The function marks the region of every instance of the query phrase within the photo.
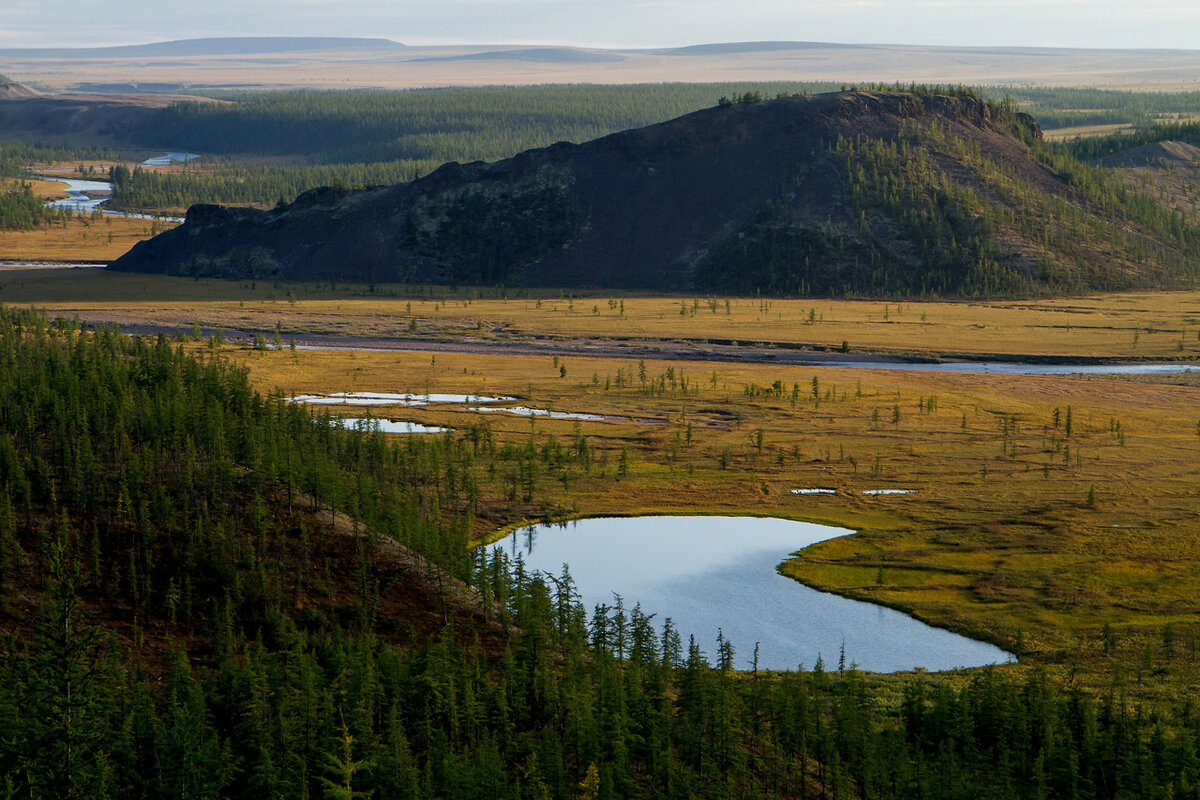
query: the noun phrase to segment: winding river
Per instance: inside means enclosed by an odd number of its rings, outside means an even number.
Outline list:
[[[99,210],[105,215],[139,219],[157,219],[178,222],[182,222],[184,218],[159,215],[105,210],[101,207],[111,199],[112,185],[107,181],[65,178],[34,170],[33,174],[37,175],[40,179],[65,184],[65,197],[46,203],[49,207],[66,209],[76,213],[89,214]],[[146,166],[163,166],[175,163],[188,162],[201,157],[195,154],[173,152],[145,160],[141,163]]]

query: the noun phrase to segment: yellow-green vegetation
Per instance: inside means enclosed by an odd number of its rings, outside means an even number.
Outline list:
[[[648,422],[578,422],[469,411],[456,406],[372,409],[368,413],[464,429],[484,423],[499,440],[522,446],[532,435],[539,452],[573,451],[583,440],[589,459],[546,470],[530,480],[554,483],[552,490],[528,493],[558,500],[531,506],[517,477],[498,474],[484,492],[474,527],[478,537],[521,519],[619,513],[740,513],[815,519],[854,528],[859,534],[818,544],[784,566],[787,573],[814,586],[901,608],[923,619],[1007,646],[1036,664],[1084,667],[1092,675],[1108,675],[1111,663],[1130,671],[1191,674],[1200,626],[1195,624],[1200,498],[1193,469],[1200,455],[1200,388],[1101,379],[914,373],[576,357],[224,349],[221,354],[245,364],[256,387],[292,393],[348,391],[506,393],[533,407],[657,420]],[[915,489],[915,494],[871,497],[864,489]],[[794,495],[792,488],[836,488],[837,495]],[[364,417],[366,409],[334,407],[329,412]]]
[[[649,297],[615,294],[566,294],[556,291],[478,289],[273,282],[236,282],[100,272],[85,274],[33,269],[3,280],[3,302],[36,305],[84,318],[147,323],[190,330],[194,322],[204,327],[273,332],[278,324],[284,339],[321,335],[410,338],[428,341],[536,342],[596,339],[615,344],[665,340],[690,343],[702,351],[706,344],[768,344],[784,354],[809,348],[821,350],[920,356],[1106,358],[1168,360],[1200,358],[1200,292],[1127,293],[1029,301],[961,302],[909,302],[763,299],[714,296]]]
[[[18,190],[28,186],[37,198],[49,201],[62,198],[64,189],[66,185],[58,181],[48,180],[17,178],[0,178],[0,192]]]
[[[114,259],[125,253],[135,244],[173,226],[171,222],[97,215],[83,215],[75,214],[44,226],[26,230],[0,231],[0,260],[65,261],[106,262]]]
[[[1158,672],[1157,688],[1191,673],[1194,647],[1200,496],[1194,473],[1200,454],[1200,386],[1099,377],[1048,377],[835,369],[762,363],[610,357],[632,337],[642,357],[681,341],[774,342],[779,349],[807,346],[916,355],[981,354],[1174,359],[1197,357],[1200,293],[1133,294],[1003,303],[931,303],[564,295],[550,292],[504,297],[491,290],[339,285],[245,283],[31,269],[0,275],[0,299],[91,319],[154,324],[189,335],[194,328],[259,331],[264,345],[277,338],[283,350],[195,341],[188,346],[243,362],[258,389],[292,394],[347,391],[509,394],[529,406],[637,419],[581,423],[470,411],[457,406],[321,408],[340,415],[388,417],[470,430],[525,447],[531,438],[546,466],[532,476],[497,472],[482,489],[473,527],[477,538],[524,520],[604,513],[711,513],[781,515],[846,525],[860,533],[818,545],[784,567],[788,573],[815,586],[902,608],[924,619],[1019,650],[1026,661],[1068,670],[1078,663],[1096,681],[1107,680],[1116,664],[1128,675]],[[579,350],[529,355],[291,350],[286,343],[316,334],[414,339],[425,347],[469,347],[474,343],[552,344]],[[915,494],[867,497],[868,489],[913,489]],[[802,488],[836,488],[836,495],[795,495]],[[606,356],[586,357],[597,344]]]
[[[1044,138],[1050,141],[1067,141],[1082,137],[1098,137],[1132,130],[1133,125],[1122,123],[1104,124],[1074,126],[1052,129],[1044,131]]]

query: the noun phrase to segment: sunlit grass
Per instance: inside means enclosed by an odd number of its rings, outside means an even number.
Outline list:
[[[502,441],[586,436],[597,451],[590,471],[575,468],[565,483],[545,477],[539,495],[551,503],[507,502],[493,485],[489,512],[476,519],[477,536],[524,519],[619,513],[742,513],[809,519],[847,526],[859,533],[812,546],[783,569],[805,583],[906,610],[923,619],[1013,648],[1041,663],[1055,662],[1066,651],[1099,669],[1108,662],[1099,645],[1105,622],[1119,631],[1120,651],[1130,657],[1157,638],[1165,621],[1177,620],[1181,642],[1200,630],[1188,615],[1200,593],[1197,461],[1200,457],[1200,389],[1095,378],[961,375],[687,362],[645,362],[649,382],[673,368],[677,388],[653,396],[641,391],[638,360],[602,358],[406,353],[257,351],[243,347],[224,352],[246,364],[257,387],[294,393],[344,391],[487,392],[511,395],[539,407],[658,418],[662,424],[580,423],[479,414],[457,408],[372,409],[374,414],[462,428],[485,421]],[[747,396],[745,386],[767,387],[777,380],[786,388],[782,397]],[[917,495],[866,497],[862,489],[917,488]],[[793,496],[791,488],[836,487],[837,495]],[[617,474],[622,448],[629,454],[627,475]],[[612,383],[619,369],[633,384],[618,388]],[[819,404],[812,401],[812,378],[818,377]],[[1070,405],[1072,432],[1064,431]]]
[[[25,231],[0,231],[0,260],[63,262],[106,262],[116,259],[137,243],[151,237],[155,231],[172,227],[174,223],[109,216],[75,215],[62,223],[56,222],[50,225]],[[8,303],[7,293],[0,292],[0,299]],[[0,276],[0,282],[8,284],[7,276]]]
[[[405,286],[292,283],[263,280],[238,282],[102,273],[84,275],[49,272],[26,272],[19,287],[6,280],[2,300],[185,329],[198,322],[203,327],[273,332],[278,326],[285,338],[325,335],[528,343],[600,339],[613,346],[663,339],[675,340],[701,351],[733,343],[766,345],[786,354],[812,349],[855,354],[932,355],[975,357],[1050,357],[1172,359],[1200,359],[1200,292],[1135,293],[1027,301],[921,302],[735,298],[694,296],[650,297],[601,293],[574,297],[549,290],[447,289]],[[107,223],[85,241],[100,245]]]

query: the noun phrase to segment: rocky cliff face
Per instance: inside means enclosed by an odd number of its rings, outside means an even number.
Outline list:
[[[1130,252],[1103,252],[1106,226],[1130,227],[1128,220],[1090,208],[1087,198],[1030,154],[1041,132],[1030,118],[965,97],[858,91],[721,105],[656,125],[577,144],[562,143],[495,163],[448,164],[412,183],[354,193],[318,188],[270,211],[204,206],[190,208],[185,225],[140,244],[112,265],[113,269],[186,275],[375,281],[413,281],[663,290],[759,291],[773,293],[1011,293],[1073,288],[1114,288],[1175,281],[1178,253],[1162,242],[1162,259],[1139,260]],[[1065,220],[1056,238],[1043,235],[1055,213]],[[1139,242],[1153,235],[1134,229],[1130,235]]]

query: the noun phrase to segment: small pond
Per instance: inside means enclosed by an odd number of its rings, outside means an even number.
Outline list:
[[[656,628],[669,616],[682,636],[685,652],[690,634],[712,660],[719,628],[736,649],[735,666],[749,669],[756,641],[761,669],[811,668],[820,655],[827,669],[835,669],[844,647],[845,663],[876,672],[906,671],[918,667],[933,671],[1008,662],[1012,656],[997,647],[930,626],[895,610],[814,590],[778,573],[777,566],[794,552],[817,542],[852,533],[846,529],[776,518],[659,516],[651,517],[587,519],[561,525],[528,527],[489,546],[523,558],[527,568],[559,575],[567,563],[588,613],[599,603],[611,605],[619,594],[628,608],[640,603],[644,613],[655,614]]]
[[[366,418],[331,418],[331,424],[353,429],[378,430],[384,433],[409,434],[432,433],[445,433],[452,429],[436,426],[431,426],[409,421]]]
[[[342,392],[329,394],[300,395],[288,398],[292,402],[314,405],[380,406],[387,405],[399,405],[409,407],[423,406],[436,403],[464,404],[469,406],[484,403],[494,403],[511,401],[515,398],[499,396],[495,397],[459,394],[428,394],[361,392]]]
[[[289,401],[313,405],[375,406],[399,405],[413,407],[439,403],[463,405],[468,409],[483,412],[498,412],[527,417],[544,417],[549,419],[603,422],[636,422],[646,424],[657,424],[660,420],[577,412],[564,412],[524,406],[509,406],[487,405],[514,401],[515,398],[503,396],[482,396],[459,394],[427,394],[364,392],[338,392],[340,393],[300,395],[289,398]]]
[[[636,422],[644,424],[658,424],[660,420],[611,415],[604,415],[582,412],[565,412],[522,406],[500,406],[498,407],[481,407],[476,410],[483,412],[501,412],[524,417],[543,417],[559,420],[571,420],[601,422]]]

